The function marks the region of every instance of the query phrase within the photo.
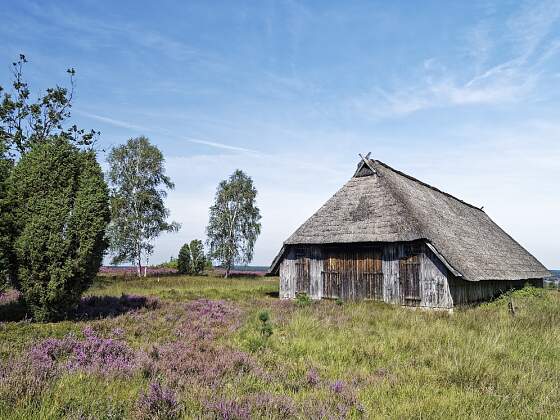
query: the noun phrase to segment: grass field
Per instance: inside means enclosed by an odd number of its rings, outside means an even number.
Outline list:
[[[224,279],[204,277],[170,277],[120,281],[101,277],[84,298],[74,320],[42,325],[22,319],[0,323],[0,419],[54,418],[97,419],[138,418],[387,418],[554,418],[560,414],[560,292],[528,288],[512,294],[517,313],[513,318],[508,311],[508,297],[472,308],[456,310],[454,314],[414,311],[373,302],[337,304],[331,300],[312,303],[278,301],[276,278]],[[0,312],[4,320],[24,317],[17,303],[4,299]]]

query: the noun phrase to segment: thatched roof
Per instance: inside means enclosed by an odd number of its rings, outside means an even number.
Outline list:
[[[469,281],[492,280],[514,280],[549,277],[550,273],[541,263],[490,219],[484,211],[401,172],[377,160],[364,159],[359,166],[354,176],[291,236],[285,241],[284,246],[271,267],[271,271],[276,272],[286,246],[302,244],[366,243],[397,242],[424,240],[453,273]]]

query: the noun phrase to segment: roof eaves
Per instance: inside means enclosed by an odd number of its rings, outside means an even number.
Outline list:
[[[453,267],[447,260],[436,248],[430,241],[426,240],[426,244],[428,247],[436,256],[446,267],[454,276],[464,278],[465,280],[469,280],[463,276],[463,274]]]
[[[278,274],[278,268],[281,260],[286,248],[286,244],[285,246],[284,244],[272,262],[269,269],[266,273],[267,276],[275,275]]]

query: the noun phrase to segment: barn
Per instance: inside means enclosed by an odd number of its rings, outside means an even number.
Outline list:
[[[432,308],[451,309],[456,306],[487,300],[511,289],[520,288],[528,283],[542,288],[543,279],[552,275],[539,261],[490,219],[483,210],[393,168],[378,160],[371,159],[369,155],[362,157],[352,178],[312,216],[287,239],[270,267],[269,274],[280,276],[280,298],[293,298],[299,293],[306,293],[313,299],[338,298],[345,300],[372,299],[400,305]]]

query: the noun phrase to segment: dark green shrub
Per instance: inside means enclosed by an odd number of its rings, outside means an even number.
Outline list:
[[[81,151],[63,138],[53,138],[44,143],[38,144],[22,157],[13,170],[8,183],[8,200],[13,210],[15,238],[14,246],[17,266],[17,287],[22,293],[23,299],[35,319],[40,321],[63,319],[76,306],[82,294],[92,283],[98,271],[107,245],[104,236],[109,219],[108,190],[100,167],[93,151]]]
[[[335,302],[338,306],[342,306],[344,302],[341,298],[337,298],[335,301]]]
[[[7,181],[13,165],[11,161],[4,156],[4,152],[0,143],[0,293],[6,289],[9,284],[9,280],[13,275],[13,271],[9,269],[13,267],[13,243],[12,214],[9,203],[6,199]]]
[[[180,274],[192,274],[191,254],[189,244],[185,243],[180,249],[177,261],[177,268]]]

